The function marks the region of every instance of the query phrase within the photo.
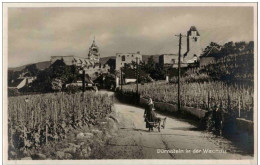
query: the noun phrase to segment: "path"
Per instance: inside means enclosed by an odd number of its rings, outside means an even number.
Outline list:
[[[101,152],[102,159],[252,159],[253,157],[249,155],[243,155],[237,151],[231,144],[230,142],[223,138],[215,136],[206,132],[196,130],[196,127],[182,120],[167,116],[166,128],[161,130],[161,133],[156,130],[150,132],[146,129],[143,117],[144,109],[137,107],[116,102],[115,104],[115,108],[120,117],[120,127],[117,136],[112,138]],[[221,153],[205,153],[204,150],[210,150],[213,152],[223,152]],[[160,151],[164,153],[157,153]],[[166,116],[158,115],[164,117]]]

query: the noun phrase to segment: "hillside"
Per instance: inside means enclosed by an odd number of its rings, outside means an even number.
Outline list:
[[[51,62],[49,61],[45,61],[41,62],[35,63],[37,68],[41,70],[43,70],[47,68],[51,65]],[[152,56],[153,56],[154,61],[157,63],[159,63],[159,56],[161,55],[143,55],[143,61],[146,62],[147,62],[149,57]],[[106,63],[109,59],[114,59],[115,61],[116,57],[114,56],[110,56],[108,57],[104,57],[100,58],[100,62],[102,65]],[[13,71],[19,71],[23,70],[26,66],[31,65],[33,64],[26,64],[28,65],[19,66],[21,67],[8,68],[8,70]]]
[[[43,70],[47,68],[51,65],[51,62],[49,61],[45,61],[41,62],[35,63],[37,68],[41,70]],[[34,64],[32,63],[33,64],[29,64],[17,67],[9,68],[8,69],[8,70],[13,71],[19,71],[23,70],[26,66]],[[112,57],[104,57],[100,59],[100,63],[103,64],[104,64],[110,59],[115,59],[115,56],[110,56]]]
[[[37,68],[41,70],[43,70],[47,68],[51,65],[51,62],[49,61],[45,61],[41,62],[35,63]],[[15,71],[19,71],[23,70],[26,66],[33,65],[31,64],[26,64],[28,65],[24,65],[19,67],[12,68],[8,68],[8,70]]]

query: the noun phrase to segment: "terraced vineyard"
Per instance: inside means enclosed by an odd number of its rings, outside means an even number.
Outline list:
[[[188,83],[182,82],[181,87],[181,103],[183,106],[196,107],[204,109],[209,109],[214,106],[221,107],[225,111],[233,114],[237,117],[239,116],[245,118],[252,120],[253,118],[253,88],[249,87],[234,85],[227,85],[222,82],[215,82],[193,83]],[[170,103],[177,104],[177,84],[168,84],[164,82],[157,82],[155,83],[150,83],[142,85],[139,85],[139,92],[141,96],[146,98],[151,97],[154,101]],[[135,91],[137,86],[133,84],[131,85],[127,85],[123,87],[123,91],[126,92]]]
[[[8,97],[8,133],[9,151],[20,152],[34,148],[40,147],[41,145],[46,144],[52,141],[59,141],[65,138],[69,130],[89,124],[95,125],[99,119],[105,118],[111,111],[111,107],[113,104],[113,99],[107,95],[96,94],[89,92],[85,92],[84,94],[80,93],[72,94],[71,95],[64,93],[34,95],[13,97]]]

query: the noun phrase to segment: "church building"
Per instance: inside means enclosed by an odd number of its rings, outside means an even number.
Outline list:
[[[88,58],[89,60],[94,62],[95,64],[98,63],[99,63],[100,59],[99,47],[96,45],[95,40],[96,39],[94,39],[92,44],[89,49]]]
[[[191,26],[189,30],[187,32],[187,51],[183,54],[185,55],[181,55],[180,62],[181,60],[181,67],[187,67],[189,64],[194,63],[198,61],[202,53],[202,51],[200,43],[200,35],[196,27],[195,26]],[[159,61],[160,65],[166,67],[170,67],[177,68],[178,66],[178,50],[176,50],[176,54],[163,54],[159,57]]]
[[[73,55],[65,56],[52,56],[51,59],[51,64],[52,64],[57,60],[63,60],[66,65],[75,65],[79,67],[86,67],[93,66],[97,64],[99,64],[100,56],[99,49],[95,42],[95,40],[94,38],[92,45],[90,46],[89,51],[87,57],[87,58],[78,57]]]
[[[200,43],[200,35],[198,31],[195,26],[191,26],[191,27],[187,33],[187,51],[184,55],[183,59],[183,63],[193,63],[197,61],[202,53],[202,51]]]
[[[51,64],[58,60],[63,60],[64,63],[69,66],[74,65],[83,69],[84,69],[86,74],[89,74],[89,76],[94,75],[92,74],[107,73],[110,69],[111,68],[107,65],[101,66],[100,61],[100,55],[99,48],[96,44],[96,42],[94,38],[93,42],[90,47],[87,56],[87,58],[78,57],[73,55],[67,56],[52,56],[51,59]]]

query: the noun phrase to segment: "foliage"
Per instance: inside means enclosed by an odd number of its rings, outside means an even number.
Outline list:
[[[115,72],[116,60],[115,59],[111,59],[111,58],[106,62],[107,66],[108,64],[110,68],[110,73],[114,73]]]
[[[145,83],[153,81],[151,77],[149,75],[149,73],[148,73],[143,70],[142,69],[142,64],[138,65],[138,71],[136,71],[136,63],[134,62],[131,63],[133,64],[126,64],[122,69],[124,79],[125,78],[131,78],[135,79],[138,75],[138,82],[141,83]]]
[[[152,56],[148,58],[148,60],[147,64],[143,62],[140,63],[140,70],[142,70],[150,75],[151,78],[156,80],[160,80],[165,79],[165,75],[166,71],[165,72],[164,68],[154,61],[153,56]]]
[[[28,91],[33,92],[40,92],[44,93],[53,91],[52,88],[52,83],[51,85],[52,80],[49,73],[48,69],[46,69],[44,70],[39,72],[35,81],[32,82],[31,87],[26,90],[28,93]]]
[[[66,84],[74,82],[80,77],[79,73],[79,69],[75,66],[74,65],[70,66],[67,66],[64,62],[63,60],[57,60],[48,68],[42,71],[39,71],[39,72],[36,79],[31,85],[31,87],[26,91],[35,92],[41,92],[43,93],[56,91],[57,79],[58,80],[59,80],[58,86],[62,86],[63,88],[65,85]],[[60,87],[59,88],[58,92],[59,90],[60,92]],[[55,88],[52,87],[56,86],[55,87]]]
[[[232,83],[240,82],[251,83],[254,81],[254,57],[252,53],[250,54],[247,53],[243,54],[237,54],[229,55],[223,58],[218,59],[215,63],[209,64],[208,65],[195,68],[189,68],[185,74],[183,76],[184,80],[188,82],[198,82],[215,80],[227,82]]]
[[[58,60],[50,66],[49,71],[49,72],[51,79],[58,78],[64,83],[71,83],[75,81],[76,81],[79,76],[79,72],[77,67],[75,65],[69,66],[66,65],[63,60]]]
[[[97,83],[99,88],[109,89],[114,88],[115,88],[116,83],[115,85],[116,78],[115,74],[107,73],[109,74],[102,74],[94,80],[94,83]]]
[[[229,83],[243,82],[248,84],[253,82],[254,78],[254,42],[252,41],[248,43],[243,42],[239,42],[233,43],[234,42],[229,42],[221,46],[215,43],[212,43],[208,46],[206,48],[202,57],[205,56],[215,57],[216,59],[214,63],[209,64],[205,66],[188,68],[187,72],[183,76],[184,80],[188,82],[192,82],[215,81],[215,80],[219,81],[223,81]],[[212,49],[214,47],[217,47],[217,49]],[[211,50],[213,51],[208,51]]]
[[[194,64],[185,69],[186,68],[181,68],[181,76],[187,77],[187,81],[192,82],[200,81],[223,80],[233,80],[242,79],[244,80],[250,78],[252,81],[253,77],[253,73],[254,59],[253,55],[254,47],[254,43],[255,42],[251,41],[247,43],[242,41],[243,42],[228,42],[223,45],[220,45],[216,43],[212,42],[204,49],[202,56],[209,56],[217,58],[217,64],[213,64],[203,67],[199,69],[200,71],[196,73],[189,78],[190,74],[188,73],[184,74],[186,70],[194,70],[194,68],[198,68],[199,64]],[[140,65],[140,70],[144,71],[144,72],[149,74],[153,79],[157,80],[161,80],[165,79],[167,73],[171,77],[177,76],[179,71],[175,68],[165,68],[156,63],[153,59],[153,56],[149,57],[149,58],[147,63],[141,62]],[[135,64],[133,61],[133,65],[135,69]]]
[[[12,80],[16,80],[19,76],[21,72],[19,71],[8,70],[8,84],[11,84]]]
[[[68,85],[65,91],[66,91],[66,93],[70,94],[74,94],[80,91],[81,89],[81,87],[73,85]]]
[[[113,99],[107,95],[100,95],[89,92],[85,92],[84,94],[80,93],[72,94],[71,95],[64,93],[46,94],[27,96],[10,97],[8,101],[8,136],[9,148],[18,152],[21,152],[32,149],[36,149],[52,141],[59,141],[62,139],[66,138],[68,132],[72,129],[82,127],[82,126],[91,124],[93,125],[97,124],[98,120],[102,119],[111,112],[111,107],[113,103]]]
[[[212,105],[223,105],[223,111],[234,114],[234,115],[238,116],[239,113],[238,110],[240,106],[240,116],[249,119],[253,120],[253,103],[254,105],[253,99],[254,91],[251,86],[232,85],[228,85],[222,82],[214,82],[192,83],[187,83],[183,81],[181,83],[181,105],[183,106],[196,107],[204,109],[210,109]],[[155,101],[177,104],[177,95],[178,97],[177,91],[178,87],[177,84],[168,84],[164,82],[157,82],[155,83],[150,83],[139,86],[139,92],[141,96],[146,98],[151,97]],[[131,91],[136,91],[136,85],[126,85],[122,88],[124,92]]]
[[[251,41],[247,43],[243,41],[239,42],[235,42],[235,43],[231,41],[232,42],[228,42],[223,45],[220,45],[216,43],[212,42],[205,48],[203,52],[202,57],[206,55],[215,57],[219,59],[219,58],[223,58],[229,55],[234,54],[249,53],[249,54],[254,52],[254,41]],[[214,47],[216,49],[211,49]],[[211,52],[209,51],[212,50]]]
[[[209,53],[209,52],[214,54],[216,54],[220,52],[216,50],[220,50],[221,47],[222,46],[214,42],[212,42],[204,49],[203,53],[202,57],[203,56]],[[214,50],[214,52],[210,52],[210,51]],[[217,49],[212,49],[213,47]]]
[[[115,88],[116,84],[115,83],[116,79],[115,75],[111,74],[108,74],[105,76],[104,83],[106,87],[107,88],[112,89],[110,88]]]
[[[56,78],[57,79],[53,79],[51,83],[52,85],[52,90],[57,91],[59,91],[59,93],[62,89],[62,81],[60,79]]]
[[[8,97],[12,96],[16,96],[20,95],[20,94],[17,88],[8,88]]]
[[[31,65],[27,65],[24,70],[25,71],[27,71],[28,72],[30,76],[35,77],[33,76],[37,76],[37,75],[39,71],[39,70],[36,65],[37,64],[33,64]]]

